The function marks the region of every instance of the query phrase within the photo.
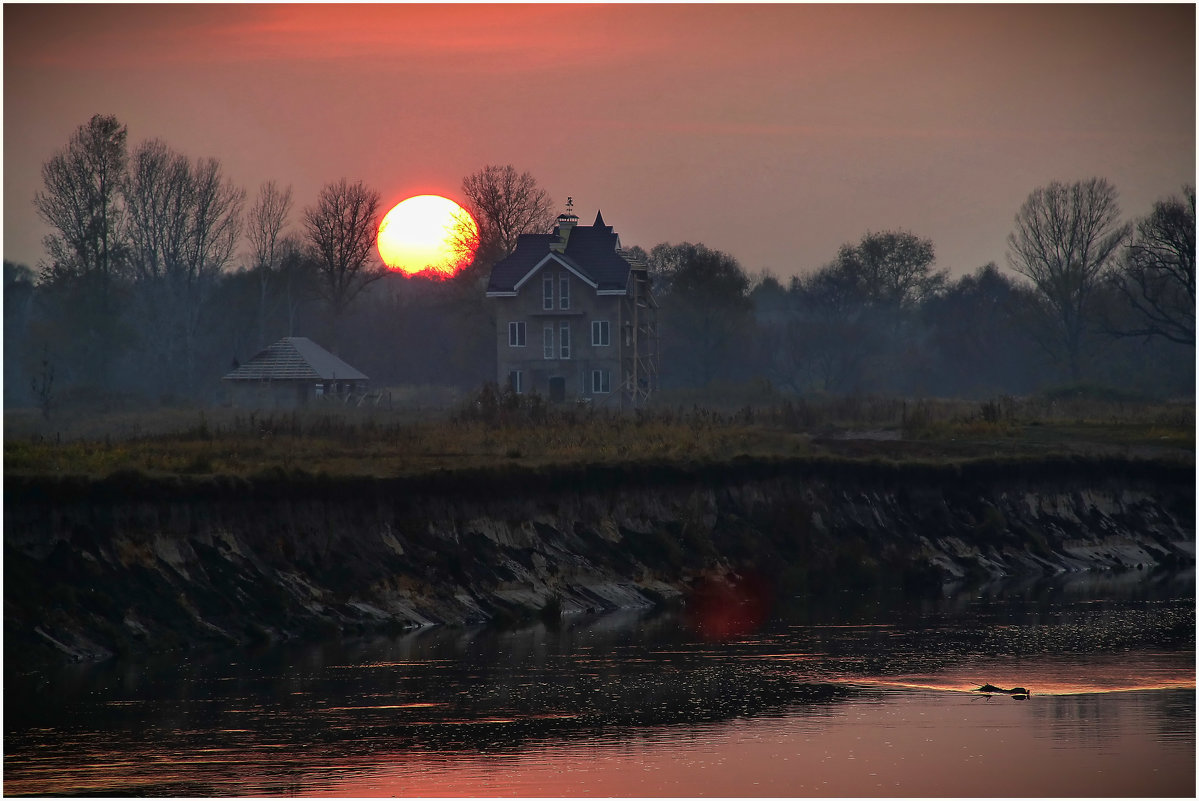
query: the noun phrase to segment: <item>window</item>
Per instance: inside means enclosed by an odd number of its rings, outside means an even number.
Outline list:
[[[570,286],[569,275],[565,274],[560,274],[560,309],[570,309]]]
[[[560,328],[560,358],[565,359],[570,359],[570,330],[568,322],[562,322]]]
[[[592,371],[592,394],[605,394],[610,393],[610,371],[597,369]]]
[[[517,394],[523,394],[524,390],[523,385],[523,371],[511,371],[508,376],[510,389]]]
[[[596,320],[592,321],[591,332],[591,344],[594,346],[610,346],[610,330],[609,321],[605,320]]]
[[[508,330],[509,336],[509,347],[526,347],[526,324],[523,320],[522,321],[509,322]]]
[[[552,324],[548,324],[544,327],[543,336],[543,350],[545,359],[555,359],[554,340],[554,330]]]
[[[552,310],[554,307],[553,282],[553,276],[547,272],[543,279],[543,310]]]

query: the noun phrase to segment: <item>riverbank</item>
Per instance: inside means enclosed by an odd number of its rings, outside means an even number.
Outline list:
[[[908,464],[839,459],[741,459],[687,465],[673,462],[443,471],[398,478],[330,477],[278,470],[251,477],[160,476],[123,471],[103,477],[5,476],[5,635],[8,652],[79,660],[384,628],[516,622],[681,601],[709,613],[714,636],[754,625],[778,598],[884,583],[935,588],[946,582],[1088,570],[1146,570],[1194,563],[1194,468],[1177,462],[1104,457],[1051,457]]]

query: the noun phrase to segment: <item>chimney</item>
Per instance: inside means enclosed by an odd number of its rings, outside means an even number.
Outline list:
[[[557,240],[551,244],[551,249],[556,252],[560,253],[564,252],[571,232],[578,222],[578,218],[573,212],[573,197],[568,197],[566,206],[568,207],[564,214],[560,214],[557,218],[557,225],[554,230]]]

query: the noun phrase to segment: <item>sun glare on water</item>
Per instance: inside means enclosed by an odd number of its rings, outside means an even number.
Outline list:
[[[404,200],[391,209],[384,218],[379,228],[377,243],[381,258],[389,269],[411,275],[429,273],[443,277],[451,276],[471,262],[478,242],[478,227],[471,215],[456,202],[438,195],[419,195]]]

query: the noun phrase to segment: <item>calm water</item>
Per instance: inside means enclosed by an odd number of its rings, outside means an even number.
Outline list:
[[[1195,630],[1194,573],[1165,579],[1131,573],[1114,577],[998,587],[931,600],[847,594],[824,604],[779,606],[757,631],[718,642],[685,613],[609,616],[513,631],[435,630],[396,637],[66,669],[52,674],[22,674],[6,653],[3,790],[6,794],[426,796],[587,795],[597,796],[898,795],[947,796],[1192,796],[1195,791]],[[986,683],[1032,690],[1026,700],[972,691]]]

